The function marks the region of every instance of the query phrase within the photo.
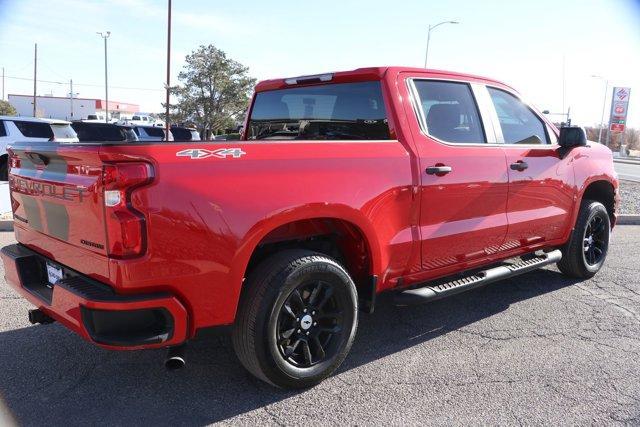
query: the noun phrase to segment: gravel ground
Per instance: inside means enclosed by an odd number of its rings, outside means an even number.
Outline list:
[[[591,280],[580,282],[563,277],[551,267],[427,305],[397,309],[383,296],[373,315],[362,315],[354,347],[339,372],[315,388],[296,392],[273,389],[248,375],[238,363],[227,339],[213,336],[193,342],[187,354],[187,368],[169,373],[162,368],[163,351],[111,352],[92,346],[58,324],[31,326],[27,321],[28,304],[0,279],[0,424],[47,425],[204,425],[218,422],[236,425],[501,425],[587,425],[640,425],[640,263],[640,226],[618,226],[614,232],[610,255],[603,270]],[[12,233],[0,233],[0,246],[12,242]]]
[[[640,183],[624,180],[620,180],[620,194],[621,198],[620,213],[623,214],[640,214]]]

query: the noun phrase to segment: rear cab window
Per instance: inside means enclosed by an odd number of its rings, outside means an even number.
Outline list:
[[[296,87],[259,92],[256,94],[248,124],[248,140],[272,139],[289,140],[390,140],[390,134],[380,81],[367,81],[354,83],[341,83]]]
[[[37,122],[14,120],[14,124],[22,134],[23,136],[33,138],[41,138],[50,139],[54,137],[54,135],[50,125],[47,123],[41,122]]]
[[[478,109],[470,85],[466,83],[444,81],[415,79],[413,82],[418,100],[418,106],[422,111],[422,120],[428,134],[441,141],[451,143],[487,143]]]

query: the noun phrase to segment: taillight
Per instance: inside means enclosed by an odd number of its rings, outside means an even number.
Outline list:
[[[104,198],[107,239],[108,245],[107,249],[109,256],[116,258],[124,258],[138,256],[144,252],[146,244],[146,225],[144,215],[132,206],[131,197],[135,189],[152,182],[153,176],[153,169],[150,164],[139,162],[108,164],[104,166],[103,171]]]
[[[9,165],[10,169],[15,169],[20,168],[21,162],[20,163],[20,158],[10,149],[6,150],[8,151]]]

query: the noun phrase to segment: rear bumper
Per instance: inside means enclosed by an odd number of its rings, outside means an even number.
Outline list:
[[[115,293],[112,288],[56,263],[20,244],[3,247],[0,253],[4,265],[6,281],[23,296],[47,314],[88,340],[104,348],[119,350],[130,350],[178,345],[187,339],[188,314],[185,308],[174,295],[166,293],[159,293],[136,295],[120,295]],[[49,287],[46,269],[47,262],[62,268],[63,276],[53,287]]]

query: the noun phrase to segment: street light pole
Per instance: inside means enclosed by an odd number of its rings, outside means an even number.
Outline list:
[[[598,143],[601,143],[602,134],[604,125],[604,117],[606,106],[606,100],[608,89],[609,83],[608,79],[603,78],[602,76],[596,75],[592,75],[593,78],[596,78],[605,81],[605,85],[603,101],[600,126],[598,139]]]
[[[110,35],[110,31],[106,31],[106,33],[100,32],[95,33],[99,35],[104,39],[104,53],[105,83],[105,122],[108,123],[109,121],[109,115],[108,92],[108,86],[107,63],[107,40]]]
[[[457,21],[443,21],[439,23],[434,25],[429,25],[428,30],[427,42],[425,55],[424,68],[428,67],[427,66],[428,56],[429,51],[430,37],[431,31],[441,25],[446,24],[459,24],[459,22]]]
[[[172,10],[171,0],[168,0],[167,32],[167,50],[166,89],[166,104],[165,127],[165,140],[169,141],[170,116],[169,118],[170,110],[170,70],[171,48],[171,8]]]

